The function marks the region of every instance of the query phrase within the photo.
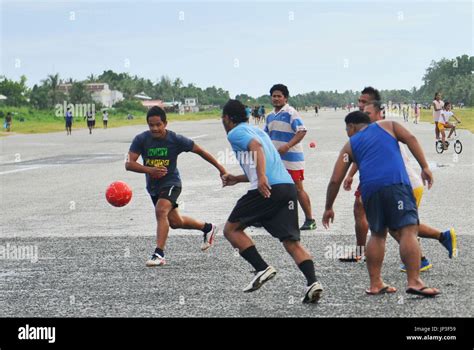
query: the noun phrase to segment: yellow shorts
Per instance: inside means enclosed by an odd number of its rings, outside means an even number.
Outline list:
[[[421,186],[414,189],[413,188],[413,192],[416,202],[417,208],[419,208],[423,194],[424,189],[423,186]]]
[[[438,129],[441,131],[445,129],[445,124],[440,122],[437,122]]]

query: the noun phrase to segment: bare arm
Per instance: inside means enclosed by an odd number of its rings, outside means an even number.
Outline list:
[[[329,221],[333,222],[334,216],[334,212],[332,208],[335,200],[339,191],[340,186],[347,172],[352,161],[352,156],[351,147],[348,141],[341,151],[337,160],[335,164],[333,172],[327,188],[325,210],[322,221],[325,228],[329,228]]]
[[[136,153],[129,151],[125,165],[126,170],[138,173],[142,173],[150,175],[153,179],[159,179],[167,174],[167,168],[163,166],[155,167],[149,167],[138,163],[137,161],[140,155]]]
[[[428,183],[428,189],[430,189],[433,183],[433,177],[427,162],[423,151],[416,137],[408,130],[400,124],[392,121],[392,127],[393,133],[398,141],[406,144],[413,155],[419,164],[422,169],[421,177],[422,177],[424,183]]]
[[[296,133],[293,138],[284,145],[283,145],[278,148],[278,152],[281,154],[283,154],[289,151],[289,149],[302,141],[305,136],[307,131],[305,130],[301,130],[297,132]]]
[[[266,171],[266,162],[264,153],[262,145],[256,140],[254,139],[249,143],[248,148],[249,150],[255,157],[256,168],[258,180],[258,190],[265,198],[269,198],[271,194],[271,188],[268,182],[265,171]]]
[[[356,163],[352,163],[351,167],[347,176],[344,180],[343,185],[344,190],[349,191],[351,190],[351,186],[353,181],[353,177],[358,171],[358,167]]]
[[[216,168],[219,170],[221,176],[225,174],[226,174],[226,169],[216,160],[214,156],[196,144],[194,144],[193,148],[191,152],[192,152],[199,155],[200,156],[205,160],[211,164]]]

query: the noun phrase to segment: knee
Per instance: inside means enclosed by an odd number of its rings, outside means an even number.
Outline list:
[[[156,208],[155,213],[156,211],[156,217],[159,219],[163,219],[168,217],[169,211],[167,208]]]
[[[226,223],[223,230],[223,233],[226,238],[227,239],[229,240],[231,236],[233,231],[234,231],[233,227],[228,223]]]
[[[181,220],[174,219],[169,221],[169,224],[172,229],[177,229],[182,227],[183,225],[183,221]]]

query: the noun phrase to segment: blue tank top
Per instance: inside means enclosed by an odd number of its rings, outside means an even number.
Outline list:
[[[354,159],[358,166],[360,174],[360,185],[362,198],[365,203],[370,197],[373,194],[383,187],[395,184],[405,184],[411,186],[402,156],[400,150],[398,142],[395,138],[376,123],[372,123],[366,128],[350,137],[350,143]]]

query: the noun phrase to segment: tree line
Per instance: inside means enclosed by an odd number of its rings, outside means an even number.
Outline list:
[[[108,70],[99,75],[90,74],[84,81],[76,81],[71,78],[64,80],[60,78],[59,74],[50,74],[39,84],[35,84],[31,89],[26,85],[27,79],[24,75],[17,82],[0,75],[0,93],[8,98],[1,103],[11,106],[29,106],[39,109],[50,109],[66,100],[70,103],[93,103],[90,93],[86,90],[86,83],[107,83],[111,89],[121,91],[124,95],[125,101],[120,102],[118,106],[130,106],[141,107],[132,96],[142,92],[154,99],[159,99],[163,101],[183,101],[186,97],[197,98],[200,105],[213,105],[221,107],[226,103],[230,96],[228,91],[214,86],[205,88],[198,87],[191,83],[184,85],[180,78],[172,79],[164,75],[156,82],[127,73],[117,73],[112,70]],[[435,92],[440,91],[444,98],[456,104],[462,103],[467,106],[474,106],[473,86],[474,56],[463,55],[452,59],[443,58],[439,61],[433,61],[427,69],[423,77],[423,85],[419,88],[414,87],[409,90],[381,90],[383,102],[408,103],[416,102],[428,104],[433,100]],[[341,106],[356,102],[359,95],[358,91],[348,90],[341,92],[335,91],[316,91],[290,96],[290,103],[296,107],[311,106],[317,104],[321,106]],[[272,103],[269,95],[255,97],[242,93],[235,97],[247,105],[268,105]],[[67,96],[57,87],[62,83],[70,83],[72,86]]]

